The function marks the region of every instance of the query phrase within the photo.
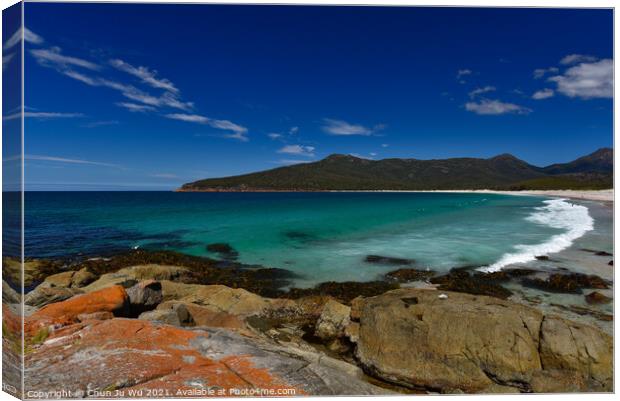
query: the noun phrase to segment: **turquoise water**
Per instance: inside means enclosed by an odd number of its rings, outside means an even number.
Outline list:
[[[167,249],[194,255],[218,257],[205,249],[208,243],[227,242],[238,251],[240,262],[289,269],[301,275],[296,285],[305,286],[328,280],[342,281],[349,280],[362,281],[373,280],[396,267],[365,263],[364,258],[369,254],[415,259],[417,267],[443,271],[455,266],[476,265],[502,268],[504,259],[511,263],[530,260],[537,254],[557,251],[588,231],[592,221],[586,208],[561,200],[550,201],[543,198],[485,194],[437,193],[183,193],[161,192],[27,192],[26,197],[26,257],[51,257],[81,254],[102,255],[132,248]]]

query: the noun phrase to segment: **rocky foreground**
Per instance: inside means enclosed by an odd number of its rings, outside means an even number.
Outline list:
[[[214,274],[204,267],[157,264],[131,265],[131,260],[99,261],[31,280],[33,290],[26,294],[25,346],[25,382],[27,398],[209,396],[264,395],[348,395],[404,393],[484,393],[612,391],[613,338],[597,328],[560,318],[508,300],[501,287],[459,271],[435,279],[440,289],[397,288],[398,284],[370,284],[366,287],[329,283],[321,291],[295,290],[275,298],[224,285],[197,283],[196,269],[204,276]],[[18,296],[5,284],[3,332],[5,359],[16,356],[11,352],[19,349],[19,319],[15,313]],[[431,273],[402,268],[390,274],[394,282],[427,278]],[[584,286],[591,288],[606,283],[578,277]],[[512,275],[529,274],[517,270]]]

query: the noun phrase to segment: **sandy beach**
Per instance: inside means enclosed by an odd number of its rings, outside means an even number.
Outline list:
[[[609,202],[613,202],[614,198],[614,189],[596,190],[537,190],[515,191],[504,191],[483,189],[481,190],[423,190],[415,191],[393,190],[369,191],[329,191],[332,192],[422,192],[453,193],[480,193],[525,196],[543,196],[563,198],[586,200]]]

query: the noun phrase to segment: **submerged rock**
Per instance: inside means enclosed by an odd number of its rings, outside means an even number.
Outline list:
[[[388,273],[385,275],[386,279],[392,281],[402,283],[425,280],[433,276],[435,272],[428,270],[421,270],[406,268],[402,268]]]
[[[466,269],[452,269],[448,274],[441,276],[431,278],[430,282],[434,284],[439,284],[438,289],[444,291],[451,291],[460,292],[478,295],[487,295],[502,299],[505,299],[512,295],[511,291],[496,283],[496,281],[501,281],[495,276],[489,276],[496,273],[478,273],[471,275]],[[507,277],[508,273],[504,273],[501,277]]]
[[[232,246],[226,243],[214,243],[206,246],[206,249],[210,252],[216,253],[221,257],[227,260],[236,260],[239,254]]]
[[[295,299],[315,295],[325,295],[330,296],[348,305],[354,298],[359,296],[366,297],[378,295],[394,289],[398,288],[398,284],[381,281],[373,281],[371,282],[324,282],[312,288],[301,289],[297,288],[293,288],[281,296],[282,297]]]
[[[567,274],[559,273],[553,273],[545,280],[539,278],[523,279],[522,283],[524,286],[536,288],[551,292],[572,293],[581,293],[584,288],[606,289],[609,288],[608,283],[603,279],[595,275],[587,275],[579,273],[571,273]]]
[[[401,258],[395,257],[376,255],[369,255],[364,259],[368,263],[382,264],[393,265],[410,265],[416,262],[412,259]]]

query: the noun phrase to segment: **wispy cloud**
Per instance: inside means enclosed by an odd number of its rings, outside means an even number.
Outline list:
[[[165,115],[166,118],[201,124],[205,124],[217,129],[232,131],[233,134],[222,135],[222,137],[239,140],[245,142],[249,140],[249,139],[246,135],[248,131],[247,128],[234,123],[228,120],[222,120],[212,119],[205,116],[194,114],[189,114],[175,113]]]
[[[571,54],[564,57],[560,60],[560,64],[565,65],[570,65],[577,64],[585,62],[589,62],[588,63],[596,61],[599,58],[592,56],[588,55],[576,54]]]
[[[72,113],[50,112],[31,112],[27,111],[23,113],[25,118],[32,118],[44,120],[45,119],[70,118],[77,118],[85,116],[81,113]],[[21,113],[18,112],[16,113],[10,114],[2,118],[5,121],[21,118]]]
[[[474,72],[473,71],[469,69],[461,69],[457,71],[457,75],[456,76],[457,80],[460,79],[465,76],[470,75]]]
[[[299,127],[298,126],[294,126],[289,129],[289,134],[293,135],[297,133],[298,133],[299,129]]]
[[[465,104],[465,110],[482,115],[490,115],[513,114],[527,114],[531,112],[531,109],[511,103],[504,102],[497,100],[483,99],[478,102],[469,102]]]
[[[280,160],[275,162],[275,163],[280,164],[290,165],[297,164],[301,164],[310,163],[314,161],[315,160],[309,160],[291,159],[282,159]]]
[[[95,128],[105,126],[118,125],[120,121],[114,120],[110,120],[106,121],[96,121],[82,125],[82,127],[89,128]]]
[[[389,144],[384,143],[380,145],[382,146],[381,147],[385,148],[389,147]]]
[[[2,60],[2,66],[3,72],[15,55],[15,53],[10,53],[6,55],[3,55]]]
[[[556,67],[550,67],[548,68],[543,68],[535,69],[533,73],[533,75],[535,79],[539,79],[546,75],[547,74],[554,74],[559,72],[559,69]]]
[[[281,138],[282,136],[282,134],[278,133],[268,133],[267,136],[271,139],[275,140]]]
[[[136,67],[120,59],[113,59],[109,61],[111,65],[120,70],[137,77],[147,84],[154,88],[166,90],[175,93],[179,92],[178,88],[168,79],[161,78],[157,78],[157,71],[142,66]]]
[[[100,66],[92,62],[80,58],[63,55],[61,49],[57,47],[53,47],[48,49],[34,49],[29,51],[35,58],[39,64],[46,66],[67,67],[74,66],[96,71],[100,70]]]
[[[310,157],[314,157],[315,155],[314,153],[315,147],[311,146],[293,145],[286,145],[277,151],[277,153],[296,155]]]
[[[166,117],[172,119],[188,122],[192,122],[197,123],[206,124],[209,122],[209,118],[200,115],[188,114],[182,114],[177,113],[173,114],[169,114],[164,117]]]
[[[100,166],[118,168],[122,168],[122,166],[115,164],[93,161],[78,159],[51,156],[33,155],[25,155],[25,160],[34,160],[55,162],[62,163]]]
[[[3,51],[9,50],[16,45],[20,43],[22,36],[22,31],[20,27],[3,45]],[[23,37],[24,41],[34,44],[42,44],[44,41],[44,39],[27,28],[25,28],[23,32]]]
[[[326,118],[323,119],[324,125],[322,126],[322,130],[327,133],[331,135],[352,136],[350,135],[370,136],[375,132],[384,128],[384,125],[377,125],[371,128],[358,124],[352,124],[342,120]]]
[[[474,98],[485,93],[491,92],[496,90],[497,89],[493,86],[484,86],[486,87],[477,88],[468,93],[470,98]]]
[[[124,108],[131,112],[141,112],[154,111],[155,109],[154,107],[146,105],[142,105],[133,103],[125,102],[117,102],[116,105]]]
[[[569,68],[561,75],[550,77],[548,81],[555,82],[557,86],[557,92],[569,97],[576,97],[584,99],[599,98],[613,98],[613,60],[609,59],[603,59],[598,61],[590,63],[584,62]]]
[[[554,96],[554,92],[552,89],[546,88],[541,90],[537,91],[532,95],[532,99],[539,100],[546,99]]]
[[[175,174],[169,173],[156,173],[149,175],[152,177],[166,179],[176,179],[180,178]]]

